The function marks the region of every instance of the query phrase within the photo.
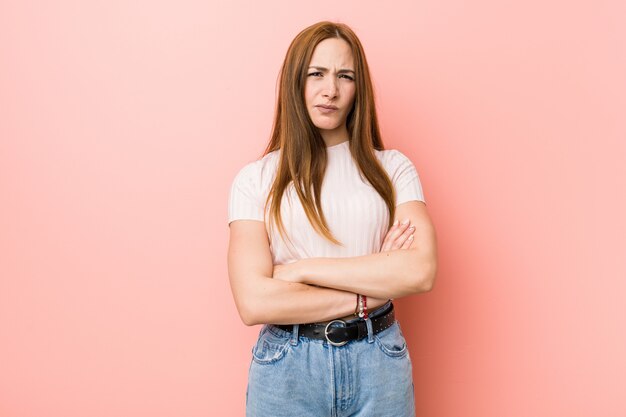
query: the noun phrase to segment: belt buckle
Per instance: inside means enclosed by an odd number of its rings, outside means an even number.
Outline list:
[[[346,322],[342,320],[338,319],[336,319],[331,321],[325,326],[324,333],[326,339],[331,345],[336,346],[342,346],[349,342],[347,340],[340,342],[334,342],[328,338],[329,331],[328,330],[331,324],[335,322],[338,322],[343,323],[344,327],[346,327]]]

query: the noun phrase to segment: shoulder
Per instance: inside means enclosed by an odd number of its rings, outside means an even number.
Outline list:
[[[412,160],[399,150],[395,149],[386,149],[384,150],[375,150],[375,153],[381,163],[386,170],[391,173],[395,172],[395,171],[404,167],[413,165]]]
[[[381,162],[388,174],[396,190],[396,206],[408,201],[416,200],[425,202],[424,194],[418,172],[410,158],[400,151],[395,149],[388,149],[390,150],[377,151]]]
[[[231,184],[228,208],[228,223],[241,219],[264,221],[264,199],[272,182],[274,170],[272,167],[275,161],[275,154],[269,154],[257,160],[251,161],[242,166],[235,175]]]
[[[234,180],[239,181],[249,179],[261,180],[264,176],[271,175],[277,166],[278,158],[278,151],[273,151],[264,156],[259,159],[251,161],[242,166],[235,175]]]

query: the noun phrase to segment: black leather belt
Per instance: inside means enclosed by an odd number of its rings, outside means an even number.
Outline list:
[[[336,346],[340,346],[344,345],[350,341],[364,339],[367,335],[367,325],[365,319],[355,319],[347,322],[343,320],[338,319],[323,323],[314,323],[300,324],[298,328],[298,334],[312,339],[325,340],[332,345]],[[379,313],[378,311],[371,312],[376,316],[370,317],[372,325],[373,333],[375,334],[390,327],[395,321],[395,316],[393,304],[389,301],[389,306]],[[293,331],[293,325],[272,325],[288,332]]]

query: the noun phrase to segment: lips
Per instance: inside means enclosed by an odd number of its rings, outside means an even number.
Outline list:
[[[318,107],[330,110],[336,110],[339,109],[335,106],[329,105],[318,105],[315,107]]]

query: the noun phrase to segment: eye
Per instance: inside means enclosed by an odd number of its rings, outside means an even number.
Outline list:
[[[349,80],[354,81],[354,78],[346,74],[341,74],[338,76],[342,77],[342,76]],[[309,76],[315,76],[322,75],[322,72],[318,72],[314,72],[307,75]]]

